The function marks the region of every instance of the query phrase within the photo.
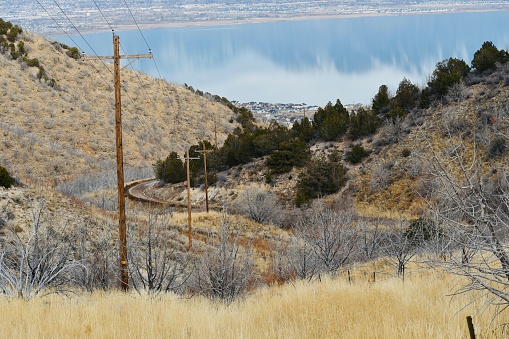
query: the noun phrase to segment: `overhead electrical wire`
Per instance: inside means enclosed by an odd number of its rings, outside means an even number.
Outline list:
[[[57,1],[53,0],[55,4],[67,20],[97,58],[99,57],[98,53],[94,49],[70,18],[64,11]],[[84,50],[79,45],[59,23],[49,12],[39,0],[35,0],[66,35],[80,50]],[[149,50],[150,54],[152,54],[151,49],[134,16],[128,5],[124,0],[124,2],[143,39]],[[114,29],[95,0],[92,0],[110,29],[114,32]],[[137,110],[141,110],[138,106],[135,101],[126,90],[125,86],[121,85],[124,92],[127,96],[129,100]],[[97,68],[94,63],[90,63],[96,70],[102,79],[107,85],[109,90],[112,90],[110,82],[106,81],[99,70]],[[107,67],[105,61],[99,58],[98,58],[112,75],[113,73],[111,67]],[[153,56],[152,56],[155,66],[161,80],[162,80],[161,74]],[[145,131],[154,137],[153,134],[148,126],[144,126]],[[163,147],[160,138],[153,138]],[[123,109],[128,113],[135,114],[126,107]],[[134,72],[141,82],[138,72]],[[120,46],[124,54],[126,54],[121,44]]]
[[[55,23],[67,36],[75,45],[78,48],[82,51],[84,50],[78,46],[80,45],[66,32],[56,20],[42,4],[40,1],[36,0],[35,0],[48,15]]]
[[[156,141],[162,148],[166,148],[166,146],[162,144],[160,137],[156,137],[146,122],[143,121],[136,126],[140,127]],[[123,84],[121,84],[121,88],[127,97],[134,107],[135,111],[142,111],[142,109],[131,96]],[[129,12],[139,31],[148,48],[153,60],[154,60],[154,56],[152,54],[151,49],[140,28],[134,16],[126,2],[125,4],[127,8],[128,8]],[[96,1],[97,0],[92,0],[94,4],[109,27],[114,34],[115,30],[112,24],[108,20],[106,16]],[[122,110],[131,115],[137,119],[142,118],[144,115],[134,114],[128,106],[124,106]],[[132,69],[140,84],[143,82],[138,71],[135,70],[131,64],[127,65]],[[119,43],[120,48],[125,55],[127,55],[122,43]],[[158,73],[161,78],[159,70],[156,63],[155,65]],[[148,93],[142,97],[149,97]],[[142,89],[145,93],[145,89],[142,85]],[[132,131],[134,129],[130,126]]]
[[[63,10],[56,0],[54,0],[55,5],[59,8],[63,15],[64,15],[71,25],[77,32],[90,49],[97,57],[98,55],[93,48],[88,42],[76,26]]]
[[[55,23],[64,33],[75,45],[79,50],[84,51],[84,49],[80,47],[80,46],[72,37],[58,22],[53,16],[39,0],[35,0],[37,3],[48,15]],[[54,1],[57,6],[71,24],[81,37],[87,45],[91,47],[89,43],[88,42],[70,19],[65,13],[59,5]],[[99,74],[102,79],[106,84],[110,90],[112,89],[110,84],[103,77],[101,73],[94,65],[93,66]]]
[[[124,3],[129,12],[143,39],[150,53],[152,53],[151,50],[151,49],[139,25],[126,1],[127,0],[124,0]],[[159,71],[159,69],[155,60],[153,56],[152,58],[160,79],[162,79],[161,74]]]

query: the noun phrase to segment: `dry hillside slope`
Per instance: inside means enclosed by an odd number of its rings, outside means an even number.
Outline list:
[[[0,105],[0,164],[6,166],[12,174],[23,180],[51,183],[62,181],[114,168],[115,147],[114,96],[112,63],[76,60],[68,56],[62,46],[30,33],[24,32],[17,37],[16,45],[23,41],[28,60],[37,58],[50,81],[38,80],[39,67],[30,67],[24,62],[12,59],[9,52],[0,53],[1,100]],[[214,140],[214,119],[217,118],[218,142],[222,142],[235,125],[229,122],[234,114],[229,108],[197,95],[182,87],[124,68],[121,75],[124,136],[124,159],[126,168],[150,168],[157,159],[167,156],[171,150],[181,151],[200,140]],[[54,87],[49,84],[52,78],[55,83]]]

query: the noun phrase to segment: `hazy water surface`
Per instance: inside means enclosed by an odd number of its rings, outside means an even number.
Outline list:
[[[321,105],[338,98],[345,104],[357,102],[368,104],[381,84],[387,84],[393,92],[404,77],[419,85],[424,84],[438,62],[450,57],[460,58],[470,64],[474,53],[479,49],[484,41],[491,41],[499,48],[509,49],[509,32],[506,28],[509,17],[509,12],[487,12],[483,13],[459,13],[369,17],[280,22],[206,27],[165,28],[142,30],[143,35],[137,30],[116,32],[121,37],[122,53],[135,54],[148,52],[147,42],[155,57],[155,63],[150,60],[140,60],[134,63],[133,67],[156,77],[160,76],[171,82],[190,85],[197,89],[243,102],[256,101],[288,103],[303,103]],[[112,33],[108,32],[83,35],[93,50],[78,36],[71,37],[86,54],[112,55]],[[59,41],[75,45],[68,37],[59,37]]]

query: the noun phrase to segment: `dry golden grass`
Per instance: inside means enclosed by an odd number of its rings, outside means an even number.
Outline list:
[[[236,302],[228,306],[201,298],[180,299],[173,295],[165,295],[159,298],[117,293],[100,293],[67,299],[54,296],[30,301],[0,299],[0,337],[13,338],[172,338],[467,338],[468,334],[465,317],[472,314],[478,338],[505,338],[501,324],[509,320],[508,314],[503,314],[493,322],[490,312],[476,313],[475,307],[461,310],[469,301],[469,295],[453,298],[446,296],[454,286],[454,281],[451,277],[434,272],[408,277],[405,283],[396,278],[374,283],[358,281],[350,285],[342,278],[336,280],[328,278],[312,283],[298,282],[292,285],[262,289],[242,301]]]

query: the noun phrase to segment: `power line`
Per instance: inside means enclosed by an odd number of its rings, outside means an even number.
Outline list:
[[[83,40],[88,46],[95,55],[98,56],[98,55],[93,48],[84,37],[81,32],[80,32],[76,26],[63,10],[56,0],[53,1],[72,26],[77,32]]]
[[[112,26],[109,22],[104,14],[100,8],[95,0],[92,0],[102,16],[112,31],[114,31],[113,27]]]
[[[124,0],[124,4],[125,4],[127,8],[141,35],[149,51],[149,53],[151,53],[151,49],[148,43],[135,18],[126,1],[127,0]],[[162,78],[160,73],[156,62],[154,58],[152,58],[153,61],[159,76],[159,78]]]
[[[42,3],[37,0],[35,0],[48,15],[55,23],[69,38],[75,45],[78,48],[83,51],[83,49],[79,47],[79,45],[74,40],[61,26],[47,10],[42,4]]]
[[[92,47],[81,33],[76,26],[72,21],[66,14],[57,2],[54,0],[54,2],[59,9],[66,18],[77,32],[83,40],[90,48],[96,56],[98,55]],[[81,51],[84,51],[75,41],[58,23],[51,15],[42,4],[42,3],[37,0],[36,0],[37,2],[52,19],[59,27],[73,42]],[[93,64],[93,66],[100,75],[102,79],[108,87],[110,91],[111,90],[111,86],[103,77],[101,73]],[[109,69],[110,72],[113,76],[113,72]],[[102,61],[104,65],[105,65],[104,61]]]
[[[150,52],[150,47],[138,24],[127,3],[126,0],[124,0],[124,4],[125,4],[132,18],[138,29],[138,30],[143,38],[147,47],[149,50]]]
[[[61,7],[56,0],[53,0],[55,4],[67,20],[94,54],[97,58],[98,54],[80,31],[74,23]],[[49,12],[39,0],[36,1],[73,43],[81,50],[84,51],[79,45],[58,22]],[[151,51],[150,47],[127,3],[125,3],[127,8],[148,48]],[[129,100],[133,105],[135,109],[140,110],[139,106],[131,96],[123,84],[121,87]],[[103,12],[95,0],[92,0],[110,29],[114,32],[114,28],[108,20]],[[95,65],[95,63],[91,63],[100,76],[102,80],[107,86],[110,91],[112,89],[110,82],[105,79],[99,69]],[[140,126],[143,126],[145,131],[151,135],[159,144],[160,146],[164,146],[159,138],[156,138],[145,122]],[[106,62],[102,59],[98,58],[112,75],[114,74],[111,68],[106,66]],[[159,69],[152,56],[160,79],[162,79]],[[140,83],[142,82],[138,72],[134,71]],[[134,115],[136,114],[129,109],[125,108],[126,113],[130,113]],[[123,46],[121,46],[123,53],[126,54]]]

